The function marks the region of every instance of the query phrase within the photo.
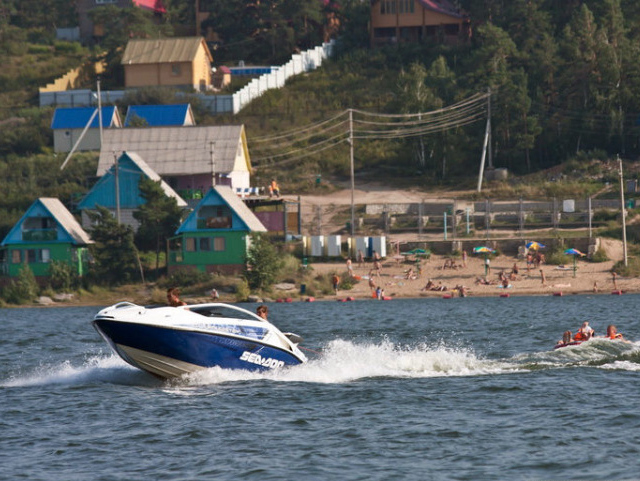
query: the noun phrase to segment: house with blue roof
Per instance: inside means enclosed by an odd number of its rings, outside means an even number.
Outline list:
[[[55,152],[70,152],[81,137],[76,151],[85,151],[100,150],[101,146],[100,131],[100,122],[102,122],[102,129],[122,128],[122,122],[118,111],[115,106],[103,106],[100,116],[97,107],[83,107],[57,108],[54,113],[51,125],[53,131]]]
[[[262,223],[229,186],[214,186],[206,194],[196,207],[176,231],[177,235],[169,240],[167,268],[169,275],[181,270],[196,271],[210,273],[239,274],[245,270],[248,249],[250,245],[250,233],[255,232],[266,232],[267,230]]]
[[[141,156],[134,152],[128,151],[121,154],[109,169],[83,198],[78,205],[81,215],[82,225],[86,228],[91,227],[91,221],[87,211],[95,211],[97,205],[107,208],[123,224],[129,225],[136,231],[140,223],[134,218],[133,214],[139,207],[145,203],[145,199],[141,196],[139,186],[140,180],[143,176],[159,183],[166,196],[175,198],[178,206],[186,208],[187,204],[167,183],[163,181],[157,173],[151,169]]]
[[[147,126],[151,127],[172,126],[194,126],[196,123],[190,104],[178,104],[174,105],[132,105],[128,108],[124,123],[124,127],[142,127]]]
[[[50,274],[50,266],[53,261],[59,261],[71,265],[78,276],[85,275],[89,264],[88,246],[93,242],[74,217],[57,198],[38,198],[28,209],[22,217],[9,232],[0,245],[0,282],[5,283],[12,278],[16,278],[24,266],[28,266],[40,284],[45,284]]]

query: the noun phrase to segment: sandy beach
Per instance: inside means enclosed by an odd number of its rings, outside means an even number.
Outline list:
[[[622,245],[620,241],[603,239],[603,245],[610,260],[605,262],[594,263],[583,260],[577,260],[577,267],[574,278],[573,264],[561,268],[557,266],[543,264],[537,269],[527,270],[526,260],[504,255],[494,258],[491,262],[491,268],[487,279],[493,284],[487,285],[480,284],[475,281],[485,275],[484,259],[480,256],[469,255],[465,267],[460,258],[455,259],[455,268],[443,268],[447,257],[432,255],[430,259],[422,261],[422,273],[417,275],[415,264],[389,258],[383,260],[380,275],[373,275],[373,281],[383,289],[385,295],[393,298],[422,297],[440,297],[459,294],[452,291],[458,286],[464,286],[468,296],[486,296],[559,295],[592,294],[631,293],[640,292],[640,279],[617,277],[614,285],[611,269],[615,262],[622,259]],[[339,290],[337,296],[324,297],[366,299],[372,298],[372,294],[368,279],[373,266],[370,262],[360,266],[353,264],[354,275],[361,278],[350,290]],[[336,273],[343,279],[348,275],[345,261],[338,263],[312,263],[315,272],[326,274]],[[500,287],[499,275],[502,270],[509,277],[515,264],[519,273],[509,281],[509,288]],[[423,290],[430,278],[434,284],[446,287],[447,291],[433,290]],[[408,271],[413,265],[416,278],[407,278]],[[540,268],[546,277],[543,283]]]

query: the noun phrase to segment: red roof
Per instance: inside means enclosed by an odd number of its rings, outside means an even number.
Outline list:
[[[166,9],[163,4],[161,0],[132,0],[135,5],[139,7],[144,8],[151,10],[156,13],[166,13]]]
[[[464,17],[456,7],[447,0],[418,0],[425,8],[433,11],[460,18]]]

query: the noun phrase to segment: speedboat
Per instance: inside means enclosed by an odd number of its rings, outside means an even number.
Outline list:
[[[127,302],[120,302],[97,312],[92,323],[98,332],[121,358],[133,366],[162,378],[171,378],[213,367],[258,371],[270,370],[306,362],[306,357],[297,346],[303,339],[292,333],[283,333],[271,323],[249,311],[233,305],[221,303],[207,303],[175,307],[161,306],[146,307]]]

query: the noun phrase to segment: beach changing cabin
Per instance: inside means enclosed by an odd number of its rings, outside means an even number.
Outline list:
[[[0,245],[2,253],[2,275],[5,281],[18,276],[23,266],[28,266],[40,283],[45,284],[50,274],[50,266],[52,261],[63,262],[73,266],[74,272],[79,276],[84,275],[87,271],[89,259],[87,249],[93,242],[66,207],[57,198],[39,198],[33,203],[22,217],[9,232]]]
[[[266,228],[237,195],[227,186],[216,186],[209,191],[183,223],[169,242],[168,265],[168,275],[182,269],[213,273],[237,274],[242,272],[245,268],[251,232],[267,232]]]

